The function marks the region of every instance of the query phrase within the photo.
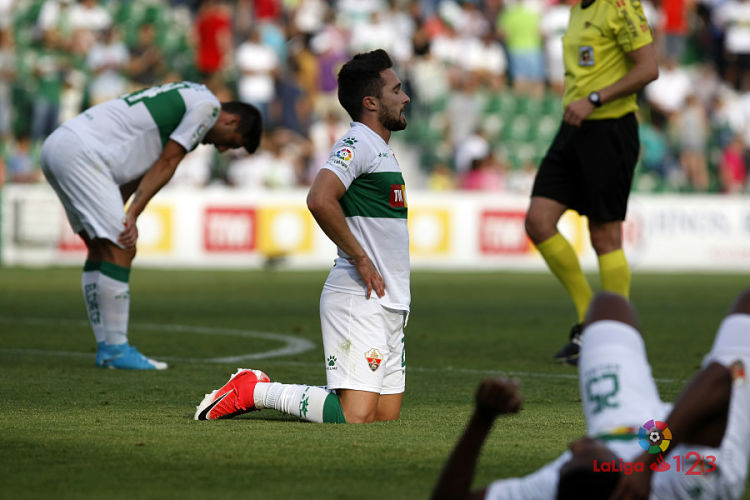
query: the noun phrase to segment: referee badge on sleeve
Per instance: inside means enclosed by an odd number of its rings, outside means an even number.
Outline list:
[[[592,46],[580,46],[578,51],[579,53],[579,66],[594,66],[595,62],[594,57],[594,50]]]

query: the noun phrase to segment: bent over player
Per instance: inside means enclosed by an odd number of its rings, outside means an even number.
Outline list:
[[[262,124],[259,111],[251,105],[237,102],[220,103],[216,96],[204,86],[189,82],[177,82],[141,90],[92,107],[58,127],[44,142],[41,153],[42,171],[61,201],[73,230],[81,236],[88,250],[82,278],[82,289],[90,321],[97,343],[96,366],[121,369],[153,370],[167,368],[166,363],[147,358],[128,342],[128,329],[130,294],[128,281],[138,236],[137,219],[153,196],[169,181],[183,157],[200,143],[212,144],[220,151],[243,147],[251,154],[259,145]],[[125,212],[124,204],[133,195]]]
[[[740,499],[744,491],[750,456],[750,388],[746,378],[746,367],[750,365],[750,288],[742,292],[719,327],[712,349],[703,361],[702,369],[685,388],[673,407],[661,401],[647,359],[643,340],[637,329],[635,311],[621,295],[603,292],[595,298],[587,315],[579,366],[579,381],[587,435],[571,443],[570,448],[557,459],[525,477],[496,480],[485,489],[469,492],[479,451],[498,414],[519,411],[520,395],[516,385],[504,379],[486,379],[477,392],[475,412],[442,472],[433,494],[432,499],[608,499]],[[676,456],[682,461],[683,471],[677,465]],[[670,430],[654,434],[656,428]],[[685,474],[690,469],[701,474]]]
[[[320,314],[328,388],[272,383],[262,371],[239,370],[224,387],[207,395],[198,407],[195,416],[198,420],[230,417],[256,409],[271,408],[314,422],[366,423],[376,420],[393,420],[399,417],[405,384],[404,328],[410,304],[410,270],[405,187],[400,167],[388,143],[392,132],[406,128],[404,112],[409,100],[387,54],[383,49],[354,56],[338,73],[338,98],[353,120],[349,132],[336,143],[328,160],[316,177],[307,197],[308,207],[324,232],[338,246],[338,255],[326,281],[320,301]]]

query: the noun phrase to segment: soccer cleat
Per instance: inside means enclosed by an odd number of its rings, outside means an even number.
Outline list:
[[[570,342],[567,344],[555,354],[555,360],[560,363],[574,366],[578,366],[578,360],[580,353],[581,339],[583,327],[583,323],[574,324],[570,333]]]
[[[118,345],[107,345],[103,346],[101,356],[101,366],[105,368],[116,369],[141,370],[164,370],[168,367],[167,363],[158,361],[148,358],[142,354],[133,346],[126,343]],[[99,358],[99,351],[97,354],[97,361]]]
[[[255,387],[258,382],[270,382],[270,378],[263,372],[259,370],[243,369],[238,369],[224,386],[206,395],[200,404],[196,407],[195,420],[208,420],[233,417],[245,413],[256,410],[253,397]]]
[[[97,342],[97,351],[95,361],[95,366],[97,367],[104,368],[103,362],[106,351],[105,346],[106,348],[106,342]]]

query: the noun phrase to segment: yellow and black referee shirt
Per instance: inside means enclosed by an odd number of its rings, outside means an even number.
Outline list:
[[[563,38],[565,73],[565,91],[563,99],[564,106],[612,84],[620,79],[629,71],[633,64],[626,54],[652,42],[653,38],[641,4],[639,0],[595,0],[584,9],[579,3],[572,7],[568,28]],[[587,119],[617,118],[637,110],[636,94],[632,94],[604,104],[595,110]]]

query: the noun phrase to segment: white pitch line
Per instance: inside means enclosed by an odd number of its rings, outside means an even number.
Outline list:
[[[276,333],[247,330],[183,325],[165,325],[149,323],[132,323],[131,328],[151,330],[169,331],[203,335],[221,335],[277,341],[286,344],[281,348],[255,353],[250,353],[231,356],[211,358],[184,358],[159,356],[159,358],[172,361],[218,363],[234,363],[243,361],[263,359],[304,353],[316,347],[314,343],[309,340],[290,335]],[[87,326],[89,322],[81,320],[48,319],[40,318],[16,318],[0,317],[0,323],[20,323],[34,325],[60,325]],[[91,357],[93,354],[61,351],[47,351],[51,355],[74,357]],[[36,349],[0,349],[3,352],[41,354],[45,351]]]
[[[132,327],[153,330],[171,331],[205,335],[225,335],[249,338],[257,338],[285,342],[286,346],[275,350],[232,356],[212,358],[185,358],[157,356],[161,359],[171,361],[201,363],[234,363],[243,361],[275,358],[288,355],[303,353],[315,348],[315,343],[291,335],[247,330],[181,325],[169,325],[149,323],[133,323]],[[409,366],[408,371],[428,373],[442,373],[446,372],[469,375],[500,376],[523,378],[545,378],[578,380],[578,374],[518,371],[488,370],[443,366],[439,368],[432,368]],[[0,316],[0,323],[21,322],[26,324],[41,325],[60,324],[78,326],[88,326],[88,322],[83,320],[48,319],[44,318],[9,318]],[[44,350],[36,349],[0,349],[1,353],[23,354],[83,358],[90,358],[95,355],[88,353]],[[308,362],[285,360],[273,360],[274,364],[280,364],[300,366],[319,366],[320,362]],[[668,378],[658,378],[654,380],[659,383],[672,383],[685,382]]]

